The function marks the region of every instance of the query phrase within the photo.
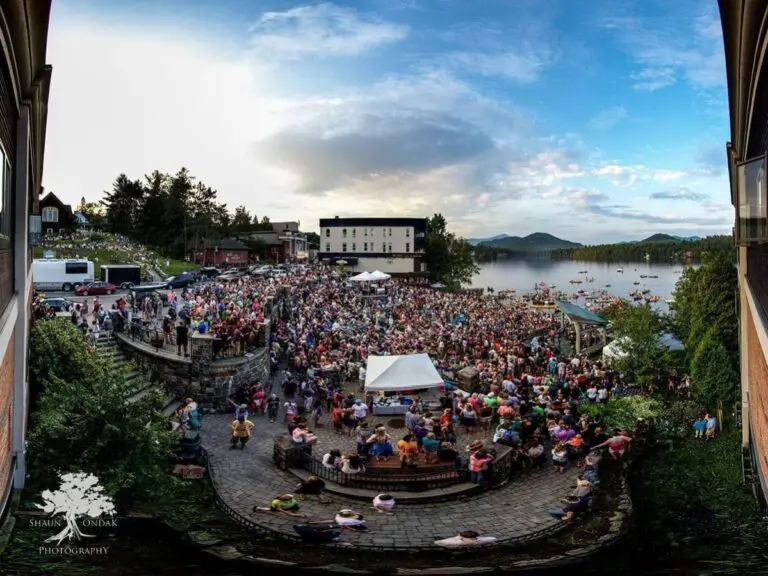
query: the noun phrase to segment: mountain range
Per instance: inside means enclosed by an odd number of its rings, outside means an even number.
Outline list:
[[[548,252],[565,249],[582,247],[582,244],[562,239],[547,233],[538,232],[522,237],[502,234],[486,238],[468,238],[468,243],[474,246],[480,245],[518,252]],[[658,233],[638,241],[628,241],[616,243],[617,244],[658,243],[689,241],[697,241],[702,239],[698,236],[682,237]]]
[[[554,250],[580,247],[580,244],[561,239],[547,233],[535,233],[522,237],[517,236],[501,235],[485,239],[472,239],[468,242],[491,247],[504,249],[516,252],[550,252]]]

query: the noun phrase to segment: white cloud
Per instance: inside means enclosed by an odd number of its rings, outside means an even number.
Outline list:
[[[614,126],[628,117],[627,110],[621,106],[615,106],[617,107],[608,108],[589,120],[588,124],[591,129],[606,129]]]
[[[448,64],[460,70],[486,77],[502,77],[524,83],[533,83],[540,79],[541,72],[551,63],[551,57],[546,53],[529,47],[518,52],[485,53],[479,52],[457,52],[447,55],[446,59]]]
[[[402,40],[407,36],[408,28],[398,24],[361,16],[356,10],[327,3],[297,7],[283,12],[266,12],[251,30],[254,34],[251,43],[258,53],[275,58],[298,59],[302,57],[332,55],[353,56],[381,46]]]

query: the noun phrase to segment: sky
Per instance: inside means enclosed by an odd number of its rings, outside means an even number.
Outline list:
[[[175,173],[182,166],[214,189],[231,210],[242,203],[253,213],[276,221],[299,220],[305,231],[317,231],[319,217],[446,216],[451,230],[468,238],[548,232],[572,241],[595,243],[639,239],[658,232],[685,236],[730,233],[732,222],[725,149],[728,133],[726,80],[720,24],[715,0],[351,0],[317,3],[273,0],[55,0],[46,57],[53,67],[43,185],[69,203],[98,200],[121,172],[135,179],[156,170]]]

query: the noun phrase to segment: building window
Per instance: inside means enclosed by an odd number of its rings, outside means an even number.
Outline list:
[[[325,237],[328,238],[330,237],[330,228],[326,228],[325,231]]]
[[[347,252],[347,245],[348,244],[344,243],[342,245],[342,252]]]
[[[11,172],[10,163],[0,148],[0,169],[2,173],[0,176],[0,183],[2,186],[2,190],[0,194],[0,237],[10,238],[12,234],[13,210],[11,197]],[[54,221],[58,221],[58,217]]]
[[[352,229],[352,238],[356,238],[356,229]]]
[[[356,243],[352,243],[352,252],[356,252]]]
[[[368,237],[366,236],[368,236],[368,229],[366,228],[364,228],[364,236]]]
[[[405,251],[406,253],[410,252],[410,243],[406,243],[405,246]]]
[[[330,243],[326,243],[325,247],[325,251],[328,252],[330,252]]]
[[[375,234],[375,228],[371,228],[371,236],[374,236]]]
[[[386,252],[386,243],[382,243],[382,252]]]
[[[59,218],[59,210],[55,207],[44,207],[42,210],[42,222],[58,223]]]
[[[388,248],[388,252],[392,252],[392,245],[393,244],[389,243]]]
[[[405,235],[406,237],[410,237],[410,228],[406,227],[405,230]]]
[[[347,229],[343,229],[342,232],[342,236],[343,238],[347,238]]]
[[[364,251],[368,251],[368,244],[366,241],[364,244]]]
[[[388,232],[388,236],[391,237],[392,235],[392,228],[389,228]]]

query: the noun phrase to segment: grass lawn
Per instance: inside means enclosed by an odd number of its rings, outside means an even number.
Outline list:
[[[100,273],[100,268],[102,264],[137,264],[130,253],[96,249],[78,249],[76,253],[78,257],[90,260],[94,262],[94,276],[99,279]],[[56,248],[51,248],[56,254],[56,258],[68,258],[74,256],[69,250],[64,250]],[[49,250],[49,248],[35,247],[33,254],[34,258],[39,259],[43,259],[45,251]]]
[[[159,271],[163,273],[167,276],[175,276],[184,272],[188,272],[196,270],[200,268],[199,264],[187,262],[182,260],[176,260],[172,259],[169,261],[170,265],[165,267],[166,261],[161,259],[160,264]]]

